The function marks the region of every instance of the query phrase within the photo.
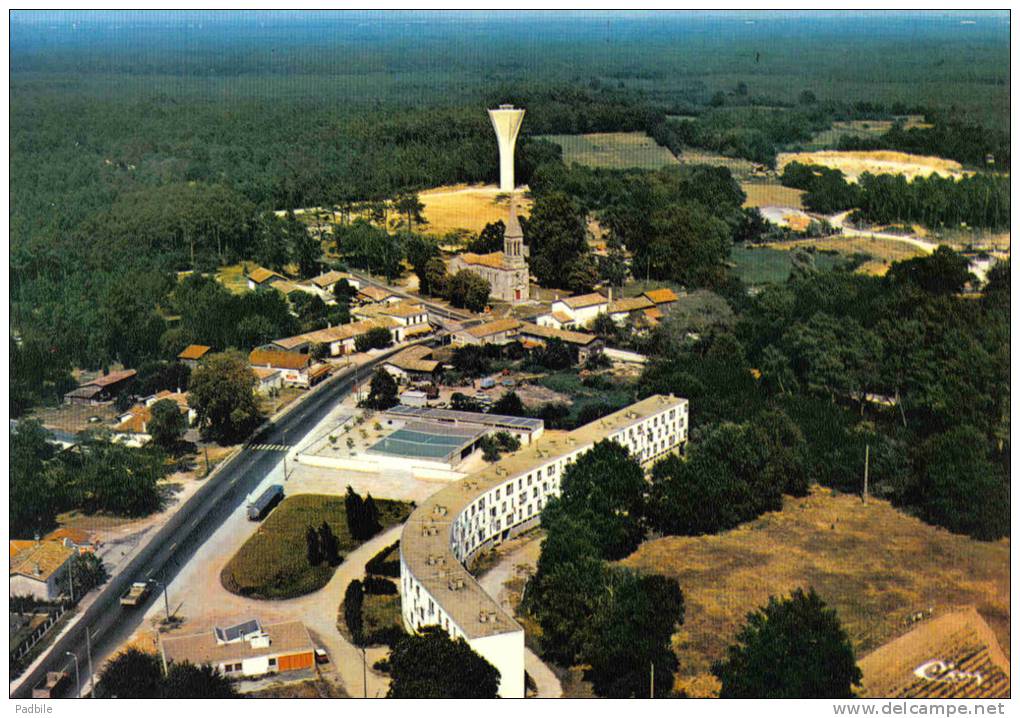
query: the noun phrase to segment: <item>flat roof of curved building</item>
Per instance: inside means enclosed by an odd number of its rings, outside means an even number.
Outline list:
[[[547,432],[532,444],[499,460],[479,472],[445,487],[421,503],[405,523],[400,542],[401,556],[416,580],[427,590],[469,639],[521,630],[520,625],[489,596],[452,553],[450,542],[453,521],[479,496],[521,474],[573,453],[581,447],[607,438],[612,434],[672,406],[683,406],[687,399],[662,395],[654,395],[570,432]]]

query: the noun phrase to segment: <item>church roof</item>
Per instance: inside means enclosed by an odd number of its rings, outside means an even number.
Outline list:
[[[469,252],[465,252],[458,256],[466,264],[470,265],[483,266],[495,269],[505,269],[504,256],[504,252],[496,252],[485,254],[477,254]]]

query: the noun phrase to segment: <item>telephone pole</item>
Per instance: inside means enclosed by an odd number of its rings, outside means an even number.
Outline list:
[[[862,500],[865,505],[868,499],[868,477],[870,453],[870,445],[866,444],[866,451],[864,472],[863,493]]]
[[[654,698],[654,662],[650,662],[650,698]]]
[[[94,700],[95,696],[95,692],[94,675],[91,652],[90,637],[90,629],[87,625],[86,632],[87,666],[89,673],[89,685],[90,689],[89,698]]]

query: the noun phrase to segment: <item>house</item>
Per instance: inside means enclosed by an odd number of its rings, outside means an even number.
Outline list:
[[[278,369],[282,374],[282,380],[284,384],[306,388],[313,386],[327,376],[329,372],[329,367],[325,365],[313,365],[311,357],[307,354],[280,350],[259,348],[252,351],[249,356],[249,362],[253,368]]]
[[[191,635],[172,636],[160,635],[160,656],[165,671],[173,663],[189,662],[195,665],[210,665],[225,676],[238,678],[313,669],[315,662],[315,647],[305,626],[299,621],[263,625],[254,619],[233,626],[217,627]]]
[[[351,287],[355,290],[361,289],[361,282],[353,276],[348,273],[332,270],[310,279],[310,283],[317,288],[328,295],[334,295],[336,286],[341,280],[346,280]]]
[[[283,275],[271,270],[261,267],[257,267],[246,275],[249,290],[254,290],[261,287],[270,285],[273,280],[284,279]]]
[[[395,302],[379,304],[372,304],[354,308],[351,313],[356,316],[375,319],[386,318],[396,323],[391,328],[395,341],[400,342],[432,333],[427,310],[424,306],[405,300]]]
[[[664,287],[646,291],[642,295],[651,301],[655,306],[661,310],[669,307],[678,300],[677,295],[669,288]]]
[[[432,354],[432,349],[426,346],[416,345],[407,348],[391,357],[383,364],[383,368],[399,382],[435,381],[441,369],[441,362],[429,358]]]
[[[205,355],[212,350],[210,346],[200,345],[191,344],[179,353],[177,357],[180,362],[194,369]]]
[[[593,334],[575,331],[555,329],[554,327],[546,326],[530,323],[522,323],[519,329],[518,334],[525,346],[545,346],[551,338],[558,339],[568,345],[579,363],[585,363],[592,357],[601,353],[604,347],[602,339]]]
[[[543,326],[549,326],[558,329],[567,329],[575,327],[576,324],[572,316],[561,310],[557,310],[536,316],[536,323]]]
[[[452,344],[459,345],[507,344],[513,340],[517,330],[522,325],[519,320],[508,317],[491,321],[478,325],[456,331],[452,335]]]
[[[118,423],[113,430],[113,439],[122,443],[132,446],[141,446],[151,441],[151,436],[148,431],[148,424],[152,418],[151,406],[162,400],[170,400],[177,404],[179,409],[187,418],[187,425],[192,426],[197,418],[197,412],[188,405],[188,392],[172,392],[165,390],[143,400],[118,417]]]
[[[9,596],[31,596],[43,601],[52,601],[69,590],[68,575],[72,558],[79,553],[76,549],[65,545],[63,541],[11,541]]]
[[[257,381],[256,388],[257,393],[264,396],[270,394],[273,390],[282,388],[283,384],[283,373],[278,369],[262,367],[252,367],[252,371],[255,375]]]
[[[597,292],[561,298],[557,298],[553,301],[550,308],[550,314],[559,313],[560,317],[559,321],[565,326],[568,322],[564,322],[563,318],[569,317],[569,323],[575,326],[588,326],[598,315],[607,312],[610,299]]]
[[[362,304],[381,303],[394,303],[399,301],[403,298],[387,289],[370,285],[360,288],[354,298]]]
[[[116,396],[127,388],[133,381],[137,372],[133,369],[112,372],[84,383],[64,395],[64,404],[95,405],[112,401]]]
[[[288,298],[299,292],[316,296],[320,296],[319,292],[311,285],[305,285],[282,278],[278,278],[270,281],[269,286],[278,291]]]
[[[357,337],[364,335],[373,329],[381,327],[390,330],[392,340],[401,341],[407,332],[412,331],[417,327],[403,328],[396,320],[390,317],[381,316],[373,319],[367,319],[305,333],[291,337],[274,340],[271,345],[271,349],[301,354],[309,354],[316,345],[326,346],[328,356],[338,356],[357,352],[356,343]]]
[[[654,308],[655,304],[645,296],[640,296],[636,297],[625,297],[615,300],[611,300],[607,308],[607,311],[611,319],[617,324],[621,324],[631,317],[647,309]]]

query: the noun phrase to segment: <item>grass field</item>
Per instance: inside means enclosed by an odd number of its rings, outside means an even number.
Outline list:
[[[681,164],[705,164],[723,166],[729,169],[731,173],[738,181],[747,179],[753,173],[754,164],[746,159],[730,157],[696,148],[689,148],[685,147],[679,159]]]
[[[399,594],[387,595],[380,595],[372,594],[365,592],[362,607],[363,632],[365,637],[371,641],[370,637],[388,629],[397,629],[404,632],[403,621],[401,615],[401,602]],[[342,636],[347,640],[353,643],[353,638],[344,619],[345,611],[345,604],[341,601],[338,611],[337,627]]]
[[[343,496],[300,494],[284,500],[258,528],[256,532],[230,560],[221,573],[221,581],[227,590],[240,595],[266,599],[281,599],[304,595],[322,588],[331,578],[335,568],[327,565],[311,566],[306,559],[306,530],[308,526],[319,527],[326,520],[337,538],[342,556],[360,545],[350,535],[347,525]],[[412,510],[408,503],[375,499],[383,529],[403,522]]]
[[[546,135],[536,137],[559,145],[563,151],[563,160],[568,166],[573,163],[595,167],[614,169],[632,168],[645,169],[656,169],[677,164],[677,160],[669,150],[657,144],[643,132],[615,132],[577,135]]]
[[[1008,656],[1010,621],[1009,540],[986,544],[927,525],[894,509],[889,503],[873,499],[865,506],[856,495],[833,495],[826,489],[815,489],[807,498],[786,498],[783,509],[721,535],[694,537],[669,537],[648,541],[622,563],[630,567],[676,577],[685,593],[686,621],[674,642],[680,662],[679,683],[704,675],[714,660],[721,659],[748,612],[767,602],[769,595],[788,594],[793,588],[811,586],[836,611],[859,657],[910,629],[908,617],[915,612],[933,609],[935,617],[954,607],[974,604],[992,627]]]
[[[872,258],[859,267],[857,271],[878,276],[884,275],[893,262],[906,260],[925,254],[921,249],[905,242],[882,238],[850,237],[830,237],[832,238],[798,240],[771,244],[766,246],[776,251],[788,251],[797,247],[812,247],[821,251],[835,251],[847,257],[857,254],[867,254]],[[731,256],[736,257],[737,246]],[[816,254],[816,262],[819,257],[826,255]]]
[[[783,186],[777,182],[766,183],[762,182],[741,182],[741,188],[747,196],[742,206],[746,208],[751,207],[777,206],[804,209],[802,202],[804,191]]]
[[[425,208],[422,213],[429,224],[421,227],[425,233],[440,236],[458,230],[464,230],[477,235],[488,223],[507,219],[509,198],[507,194],[499,192],[497,187],[490,185],[452,185],[426,190],[420,193],[419,197]],[[522,195],[526,188],[520,188],[518,195],[518,213],[526,217],[530,213],[531,200]]]
[[[785,282],[791,273],[792,264],[790,252],[768,247],[748,247],[741,245],[733,245],[730,258],[734,264],[733,271],[743,283],[751,285]],[[839,260],[838,256],[817,251],[814,255],[815,266],[821,269],[828,269],[836,265]]]
[[[844,137],[849,137],[867,139],[876,139],[893,127],[894,120],[857,120],[853,121],[834,121],[831,128],[815,134],[811,141],[801,146],[805,150],[812,151],[816,150],[837,149],[840,140]],[[917,115],[908,115],[903,120],[904,129],[926,129],[934,126],[925,122],[923,116]]]

